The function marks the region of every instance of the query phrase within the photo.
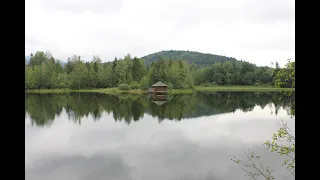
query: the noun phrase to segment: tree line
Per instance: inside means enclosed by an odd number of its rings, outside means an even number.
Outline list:
[[[75,55],[68,59],[64,67],[61,62],[53,57],[49,52],[38,51],[33,55],[31,53],[29,63],[25,58],[25,85],[26,89],[45,89],[66,88],[75,89],[98,88],[123,87],[135,89],[139,88],[145,89],[158,81],[168,84],[169,88],[182,89],[191,88],[195,86],[228,85],[264,85],[286,87],[294,87],[294,62],[288,62],[285,68],[280,68],[277,62],[275,68],[265,67],[259,67],[247,62],[233,61],[217,62],[209,66],[203,67],[183,60],[171,59],[159,56],[156,61],[154,61],[149,64],[143,59],[135,57],[132,58],[129,54],[119,59],[115,58],[112,62],[103,62],[98,56],[94,56],[91,62],[82,60],[81,56]]]

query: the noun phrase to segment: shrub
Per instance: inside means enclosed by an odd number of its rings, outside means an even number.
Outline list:
[[[212,82],[210,85],[210,86],[214,86],[218,85],[217,82],[213,81]]]
[[[59,85],[59,88],[66,88],[67,87],[62,81]]]
[[[168,84],[168,88],[170,89],[174,89],[174,85],[170,82]]]
[[[123,90],[131,90],[131,87],[127,84],[123,83],[119,85],[118,88],[118,89]]]
[[[137,89],[141,86],[140,85],[138,82],[134,81],[130,83],[131,88],[133,89]]]

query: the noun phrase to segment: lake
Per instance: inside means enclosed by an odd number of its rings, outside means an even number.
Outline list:
[[[273,134],[279,126],[278,122],[282,120],[287,121],[290,128],[294,131],[294,119],[290,114],[295,95],[285,96],[279,92],[199,92],[189,95],[175,95],[159,96],[124,94],[118,95],[111,95],[96,93],[40,94],[26,94],[25,103],[25,175],[27,180],[96,180],[175,180],[179,179],[192,180],[242,180],[247,179],[244,174],[230,158],[237,157],[241,158],[242,147],[252,149],[262,156],[263,162],[274,170],[275,179],[294,179],[282,164],[284,160],[276,154],[268,151],[263,144],[267,140],[271,140]]]

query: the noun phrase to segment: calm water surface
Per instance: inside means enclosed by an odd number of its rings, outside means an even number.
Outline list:
[[[96,180],[114,180],[174,180],[178,179],[195,180],[242,180],[246,179],[243,172],[230,160],[235,156],[241,157],[242,150],[241,146],[257,151],[263,158],[263,162],[273,168],[275,179],[294,179],[282,165],[283,160],[278,155],[268,152],[263,144],[266,140],[270,140],[278,127],[277,123],[281,120],[287,120],[290,128],[294,130],[294,121],[289,114],[294,97],[287,97],[278,92],[259,93],[249,92],[204,92],[191,95],[159,96],[155,97],[146,95],[111,95],[88,93],[26,95],[25,102],[25,145],[25,168],[27,180]]]

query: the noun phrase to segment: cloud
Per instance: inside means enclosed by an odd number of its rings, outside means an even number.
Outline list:
[[[281,165],[284,160],[276,154],[266,151],[262,143],[271,138],[272,133],[276,131],[276,120],[288,120],[289,127],[294,130],[294,120],[289,118],[284,109],[280,108],[277,116],[270,115],[270,110],[257,107],[247,113],[240,111],[226,114],[179,121],[162,121],[160,125],[152,116],[146,115],[139,121],[132,123],[128,126],[125,122],[115,122],[112,113],[108,114],[104,112],[100,121],[94,122],[91,116],[81,118],[81,126],[69,120],[65,111],[60,114],[49,128],[33,126],[30,123],[30,118],[26,116],[25,130],[26,154],[26,179],[95,179],[167,179],[205,179],[213,176],[216,179],[245,179],[241,170],[231,162],[230,158],[241,155],[241,146],[257,151],[264,159],[264,163],[274,168],[276,177],[285,176],[287,172]]]
[[[221,1],[205,0],[180,0],[175,1],[163,0],[136,0],[132,1],[126,0],[115,1],[92,0],[70,1],[26,0],[26,56],[37,50],[50,50],[56,58],[64,59],[75,54],[81,55],[86,60],[91,60],[93,55],[99,55],[103,61],[112,61],[115,56],[122,57],[128,53],[139,57],[159,51],[172,49],[179,50],[188,50],[230,56],[263,65],[270,65],[271,61],[279,60],[281,65],[289,58],[294,58],[294,0],[275,1],[232,0]]]
[[[243,9],[246,16],[248,18],[253,22],[266,24],[269,23],[287,23],[292,24],[294,21],[295,14],[294,10],[295,6],[294,1],[288,1],[266,0],[262,0],[258,1],[252,0],[248,0],[243,2]]]
[[[42,158],[38,165],[33,167],[28,167],[26,170],[26,179],[31,179],[35,180],[39,179],[66,179],[71,180],[102,179],[110,179],[115,180],[130,179],[130,174],[131,168],[127,166],[121,158],[115,154],[98,154],[91,157],[87,157],[76,155],[66,156],[52,157]]]
[[[115,12],[120,11],[122,4],[122,0],[93,0],[87,1],[67,0],[69,1],[61,0],[57,0],[55,1],[46,1],[43,3],[43,7],[44,6],[50,10],[55,11],[67,11],[77,13],[83,13],[89,11],[96,13],[111,13]]]

